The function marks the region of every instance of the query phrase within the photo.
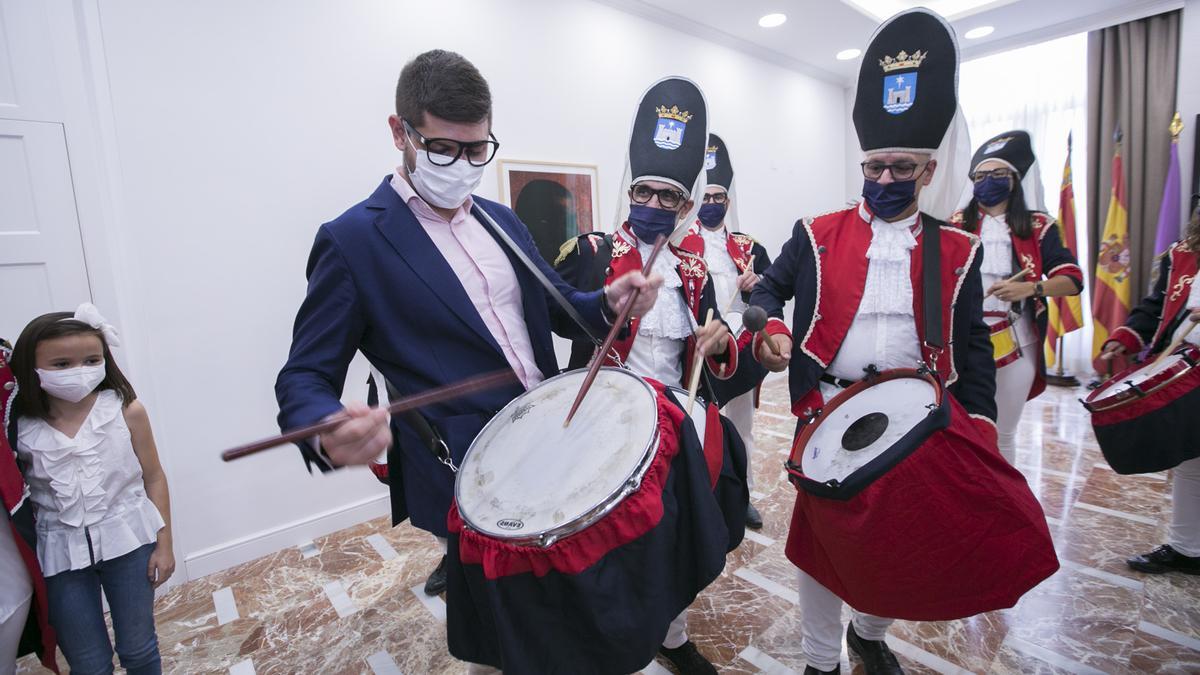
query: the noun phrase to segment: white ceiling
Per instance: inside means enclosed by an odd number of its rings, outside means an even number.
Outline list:
[[[862,48],[879,22],[842,0],[598,0],[622,10],[829,81],[849,85],[856,77],[859,60],[837,61],[834,54],[846,48]],[[967,59],[1181,8],[1184,0],[1009,0],[952,22],[960,37],[963,59]],[[769,13],[786,13],[787,22],[776,28],[759,28],[757,19]],[[961,37],[968,29],[987,24],[996,27],[991,35],[973,41]],[[903,1],[915,7],[923,3]]]

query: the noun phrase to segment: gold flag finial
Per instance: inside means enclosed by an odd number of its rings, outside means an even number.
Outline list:
[[[1177,142],[1183,129],[1183,124],[1179,112],[1176,112],[1169,126],[1169,129],[1173,140]]]

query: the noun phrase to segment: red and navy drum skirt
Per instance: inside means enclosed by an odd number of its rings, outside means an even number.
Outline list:
[[[1022,595],[1055,572],[1059,566],[1042,509],[1022,476],[984,439],[960,404],[947,393],[936,410],[891,448],[837,489],[818,484],[799,486],[786,550],[787,558],[857,610],[877,616],[918,621],[951,620],[1013,606]]]
[[[455,504],[449,513],[447,628],[450,653],[458,659],[498,667],[508,675],[555,673],[632,673],[644,667],[655,657],[671,623],[724,568],[726,554],[741,543],[748,495],[745,450],[732,424],[712,411],[707,428],[719,430],[724,442],[704,444],[679,403],[656,382],[658,394],[659,447],[638,489],[597,522],[546,547],[518,545],[490,538],[465,526]]]

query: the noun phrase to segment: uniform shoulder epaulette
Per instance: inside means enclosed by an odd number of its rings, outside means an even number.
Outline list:
[[[973,244],[977,244],[981,241],[978,235],[957,227],[948,227],[943,229],[943,231],[953,233],[965,237]]]
[[[740,246],[753,245],[759,243],[753,237],[745,233],[737,232],[730,235]]]
[[[605,235],[594,232],[582,234],[568,240],[561,245],[558,255],[553,264],[556,267],[570,255],[579,251],[580,246],[586,242],[590,246],[593,253],[596,253],[604,241]]]
[[[1056,222],[1055,218],[1044,212],[1038,211],[1031,211],[1030,216],[1034,229],[1038,236],[1039,241],[1045,237],[1045,235]]]

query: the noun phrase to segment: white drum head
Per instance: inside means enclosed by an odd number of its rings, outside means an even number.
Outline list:
[[[1114,393],[1125,390],[1130,388],[1130,384],[1135,385],[1139,385],[1151,378],[1179,364],[1184,361],[1182,355],[1178,354],[1173,354],[1156,363],[1152,362],[1122,379],[1120,383],[1113,386],[1110,392]]]
[[[485,427],[471,445],[456,477],[456,501],[464,521],[475,530],[498,539],[530,539],[574,524],[616,498],[625,484],[637,473],[647,455],[657,447],[657,397],[651,385],[626,370],[603,367],[568,428],[562,425],[585,377],[585,371],[574,371],[551,378],[507,404]]]
[[[836,480],[840,482],[887,450],[929,415],[927,406],[937,403],[937,390],[928,380],[915,377],[902,377],[881,382],[865,389],[847,399],[842,399],[845,393],[837,397],[826,407],[830,408],[840,399],[840,405],[821,417],[804,450],[801,467],[805,477],[817,482]],[[859,450],[846,447],[858,447],[852,440],[874,439]]]

